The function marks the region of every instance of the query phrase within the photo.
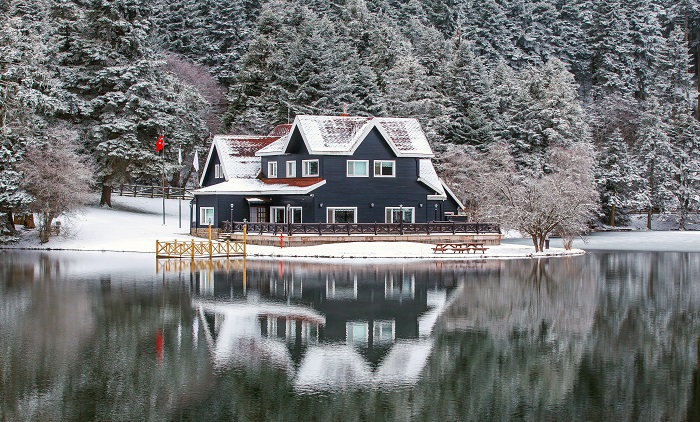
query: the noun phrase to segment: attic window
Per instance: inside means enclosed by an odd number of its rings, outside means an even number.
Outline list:
[[[215,164],[214,169],[215,174],[215,178],[223,178],[223,174],[221,165],[219,164]]]
[[[277,162],[268,162],[268,178],[277,178]]]

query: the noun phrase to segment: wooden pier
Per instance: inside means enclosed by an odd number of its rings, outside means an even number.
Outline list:
[[[190,258],[192,259],[205,257],[212,258],[217,257],[246,256],[246,245],[245,240],[241,242],[225,240],[225,242],[213,241],[197,241],[193,240],[189,241],[165,241],[163,242],[156,240],[156,258]]]

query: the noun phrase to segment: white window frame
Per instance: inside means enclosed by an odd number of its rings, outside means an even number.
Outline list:
[[[396,164],[395,160],[374,160],[374,177],[396,177]],[[381,174],[382,164],[384,164],[385,163],[391,163],[392,173],[393,174],[387,175]]]
[[[369,177],[369,170],[370,172],[369,164],[369,160],[347,160],[346,167],[346,173],[347,177]],[[365,166],[365,174],[357,174],[355,164],[364,162]]]
[[[200,225],[205,225],[214,224],[214,207],[200,207],[199,209],[200,217],[199,222],[200,220]],[[207,216],[207,212],[211,210],[211,223],[208,221]]]
[[[267,177],[270,178],[277,178],[277,162],[275,161],[272,161],[268,162],[268,172]]]
[[[357,211],[357,207],[327,207],[326,212],[327,223],[335,223],[335,211],[339,210],[343,210],[352,211],[354,216],[354,221],[352,222],[353,224],[357,223],[358,214]],[[328,218],[331,217],[332,215],[332,218]]]
[[[283,222],[276,222],[279,224],[286,224],[288,221],[291,214],[292,220],[294,220],[294,212],[298,210],[300,213],[300,221],[291,221],[295,224],[302,222],[303,214],[302,207],[273,206],[270,209],[270,223],[275,223],[275,215],[276,211],[283,210]]]
[[[302,176],[305,177],[315,177],[319,176],[320,172],[320,164],[318,159],[313,159],[315,160],[302,160]],[[315,162],[316,164],[316,173],[310,173],[310,164]]]
[[[399,211],[403,210],[404,218],[407,211],[411,211],[411,221],[403,220],[403,223],[415,223],[415,207],[385,207],[385,223],[399,223],[399,221],[393,221],[393,211]],[[387,218],[391,215],[391,219]]]
[[[214,169],[215,174],[215,178],[224,178],[221,164],[215,164]]]
[[[287,161],[286,164],[286,176],[287,178],[291,178],[296,177],[296,161]]]

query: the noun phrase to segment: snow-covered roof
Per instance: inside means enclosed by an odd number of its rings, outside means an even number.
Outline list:
[[[193,192],[194,195],[229,194],[248,195],[263,195],[286,194],[308,194],[319,187],[324,185],[326,181],[319,178],[291,179],[278,179],[280,180],[268,179],[265,181],[254,178],[235,178],[203,188],[198,189]]]
[[[423,183],[430,188],[434,190],[435,194],[428,195],[428,200],[446,200],[448,195],[455,200],[459,208],[464,208],[463,204],[459,199],[437,174],[433,165],[430,159],[419,159],[419,174],[418,181]]]
[[[424,132],[416,119],[408,118],[390,118],[338,116],[319,116],[299,115],[295,119],[288,135],[260,150],[256,156],[283,154],[287,150],[292,133],[298,129],[310,154],[317,155],[352,155],[372,129],[376,128],[387,142],[397,157],[433,157],[433,153]]]
[[[291,125],[277,125],[269,135],[262,136],[258,135],[215,135],[213,139],[201,177],[200,184],[203,184],[207,169],[214,151],[217,151],[222,167],[225,180],[236,178],[256,178],[260,170],[260,160],[256,156],[256,152],[275,142],[289,133]]]

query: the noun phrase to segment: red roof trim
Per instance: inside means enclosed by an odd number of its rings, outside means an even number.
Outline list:
[[[300,187],[309,187],[324,180],[321,178],[262,178],[260,179],[263,183],[270,184],[284,184],[289,186]]]

